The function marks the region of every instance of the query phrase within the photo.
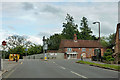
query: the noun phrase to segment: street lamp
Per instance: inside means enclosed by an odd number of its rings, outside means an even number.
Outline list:
[[[100,22],[93,22],[93,24],[94,24],[98,23],[99,31],[99,52],[100,54],[99,55],[101,59],[101,54],[100,43]],[[98,58],[98,55],[97,56]]]
[[[99,31],[99,43],[100,41],[100,22],[93,22],[93,24],[94,24],[98,23]]]

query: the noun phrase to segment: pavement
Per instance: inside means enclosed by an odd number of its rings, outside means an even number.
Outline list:
[[[111,70],[95,67],[84,64],[79,64],[74,62],[78,61],[74,59],[70,60],[64,60],[66,59],[60,60],[51,60],[45,61],[38,59],[27,59],[23,61],[22,60],[21,64],[18,64],[17,67],[16,67],[10,71],[9,71],[4,74],[3,73],[3,78],[86,78],[84,79],[89,78],[118,78],[118,73],[120,72]]]
[[[20,62],[10,61],[8,59],[4,59],[3,61],[2,59],[2,71],[0,71],[0,79],[1,79],[3,74],[13,69],[19,64],[23,61],[21,60],[18,61]]]

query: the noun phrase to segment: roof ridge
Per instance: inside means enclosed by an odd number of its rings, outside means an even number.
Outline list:
[[[82,41],[100,41],[98,40],[85,40],[77,39],[79,42],[79,40]],[[70,40],[75,41],[72,39],[60,39],[63,40]]]
[[[76,42],[73,41],[75,40],[71,40],[65,39],[60,42],[63,42],[59,45],[62,47],[99,47],[99,41],[97,40],[79,40]],[[100,47],[104,47],[101,45],[100,43]]]

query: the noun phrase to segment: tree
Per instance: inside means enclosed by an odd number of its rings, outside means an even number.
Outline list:
[[[114,61],[115,60],[113,56],[112,57],[113,52],[112,49],[107,49],[105,53],[104,54],[103,59],[107,61]]]
[[[111,34],[107,37],[101,37],[101,43],[104,47],[111,48],[111,50],[114,45],[115,47],[115,33],[114,33],[112,34]]]
[[[62,38],[63,39],[65,38],[60,34],[55,34],[51,36],[49,36],[51,37],[47,39],[48,47],[49,50],[58,50],[59,48],[59,46]]]
[[[106,37],[101,37],[100,42],[103,47],[108,47],[109,45],[108,41],[107,41]]]
[[[74,23],[74,20],[72,16],[69,15],[71,14],[67,14],[66,18],[64,19],[68,22],[64,23],[63,24],[63,28],[62,35],[67,39],[73,39],[74,38],[74,34],[79,34],[79,32],[77,28],[78,28],[78,25]]]
[[[20,54],[21,56],[22,57],[25,52],[25,48],[27,48],[31,45],[33,44],[29,41],[27,41],[27,38],[25,36],[13,35],[11,37],[10,35],[7,39],[6,37],[7,44],[8,45],[4,46],[1,45],[3,49],[4,50],[5,50],[9,51],[3,54],[7,56],[4,57],[8,58],[9,54]],[[5,52],[6,51],[4,51],[4,52]]]
[[[111,33],[107,39],[109,44],[108,47],[112,49],[113,46],[115,46],[115,33],[112,34]]]
[[[31,45],[28,49],[27,54],[28,52],[28,55],[38,54],[42,53],[43,47],[40,45],[33,44],[35,45]]]
[[[28,42],[24,36],[15,35],[11,35],[13,36],[9,36],[6,40],[7,40],[7,46],[9,49],[14,48],[18,46],[21,46],[28,47],[32,44],[29,40]]]
[[[8,50],[8,53],[11,54],[20,54],[20,58],[22,58],[22,57],[25,53],[25,48],[22,46],[17,46],[14,48],[12,48]],[[9,56],[8,54],[7,56]]]
[[[83,27],[80,27],[81,32],[80,33],[80,39],[85,40],[96,40],[96,38],[93,34],[93,36],[91,35],[92,33],[91,29],[88,27],[88,21],[86,17],[83,17],[81,21],[81,26]]]

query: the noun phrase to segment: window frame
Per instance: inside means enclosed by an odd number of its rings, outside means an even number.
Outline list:
[[[82,52],[86,52],[86,48],[82,48]]]
[[[70,52],[72,51],[72,48],[67,48],[67,51]]]

